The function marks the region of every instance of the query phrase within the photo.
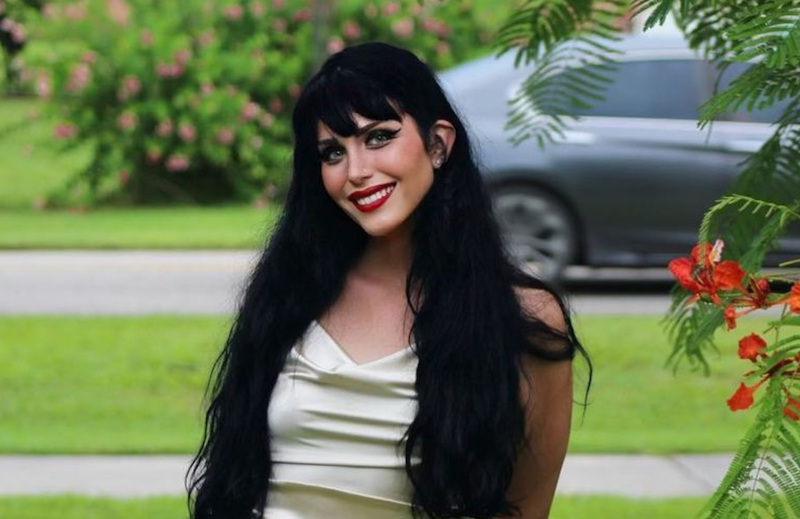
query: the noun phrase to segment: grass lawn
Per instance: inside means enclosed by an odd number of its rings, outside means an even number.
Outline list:
[[[0,249],[260,249],[268,231],[277,220],[279,208],[275,206],[259,209],[248,206],[229,206],[209,208],[184,207],[176,208],[107,209],[78,213],[63,211],[0,210]]]
[[[187,510],[184,498],[178,496],[129,499],[94,498],[61,495],[44,497],[0,497],[0,517],[18,519],[51,519],[54,515],[61,519],[175,519],[187,517]],[[551,513],[550,519],[639,519],[645,517],[653,519],[691,518],[705,502],[704,498],[634,499],[600,496],[556,496]]]
[[[71,317],[0,316],[0,446],[3,453],[191,453],[197,446],[200,435],[202,393],[210,365],[226,334],[229,317],[163,316],[140,317]],[[735,333],[720,332],[722,359],[712,359],[713,371],[709,378],[683,369],[675,376],[663,366],[669,346],[657,323],[660,316],[607,316],[585,315],[575,322],[577,331],[595,360],[595,377],[585,417],[581,417],[582,407],[575,406],[570,452],[628,452],[651,453],[733,451],[754,413],[729,411],[725,403],[748,366],[735,357],[736,340],[743,334],[759,328],[757,319],[743,319]],[[581,398],[585,371],[580,364],[576,369],[576,398]]]

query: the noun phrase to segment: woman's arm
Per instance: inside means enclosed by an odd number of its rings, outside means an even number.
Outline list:
[[[524,374],[530,381],[530,387],[523,379],[522,390],[522,401],[526,403],[526,429],[528,441],[519,455],[507,494],[509,500],[520,507],[523,519],[547,519],[567,449],[570,430],[572,403],[572,361],[545,361],[526,354],[523,357]],[[518,296],[524,309],[559,331],[566,331],[565,319],[557,302],[546,290],[520,289]]]

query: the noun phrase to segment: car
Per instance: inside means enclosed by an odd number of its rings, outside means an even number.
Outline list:
[[[510,99],[532,70],[534,65],[514,67],[514,52],[483,57],[439,73],[440,82],[476,141],[485,181],[505,243],[514,258],[531,267],[543,278],[559,281],[568,265],[599,267],[665,267],[669,260],[687,254],[696,241],[702,216],[742,170],[742,162],[772,134],[771,124],[779,117],[784,104],[750,112],[742,110],[719,117],[709,129],[697,129],[698,107],[711,96],[718,73],[715,66],[687,46],[681,35],[639,33],[628,35],[612,45],[623,51],[602,102],[593,101],[590,109],[574,110],[579,119],[571,123],[560,140],[541,149],[532,138],[516,146],[510,143],[511,132],[505,129]],[[765,260],[768,267],[800,256],[800,226],[795,221]],[[746,63],[732,63],[721,78],[721,89],[751,64]]]

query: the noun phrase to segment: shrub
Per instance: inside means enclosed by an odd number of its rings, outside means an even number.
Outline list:
[[[53,134],[67,148],[89,143],[93,150],[91,163],[49,197],[49,204],[143,203],[248,201],[265,192],[282,193],[288,177],[290,143],[289,112],[302,84],[323,56],[314,56],[314,42],[322,39],[329,54],[350,43],[379,39],[411,48],[436,68],[448,66],[487,49],[487,34],[470,14],[468,3],[450,2],[440,5],[393,2],[340,2],[330,15],[328,35],[313,31],[315,23],[305,2],[294,0],[251,1],[187,0],[180,2],[153,0],[86,0],[46,6],[40,41],[59,43],[32,45],[25,58],[36,71],[32,79],[39,95],[49,100],[49,111],[58,118]]]

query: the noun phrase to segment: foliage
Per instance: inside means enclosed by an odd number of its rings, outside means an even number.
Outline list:
[[[272,198],[282,192],[288,177],[290,142],[289,110],[303,83],[313,71],[317,25],[325,21],[333,29],[325,42],[325,52],[332,53],[346,45],[377,38],[413,48],[436,69],[473,55],[486,35],[465,6],[449,3],[441,5],[380,1],[365,3],[341,2],[327,20],[317,21],[304,0],[247,0],[187,0],[179,3],[162,0],[83,0],[45,6],[46,16],[39,33],[42,44],[26,51],[26,61],[34,70],[37,93],[49,100],[50,113],[60,119],[53,131],[67,149],[88,142],[94,150],[91,163],[49,199],[49,205],[106,202],[142,204],[168,202],[204,203],[250,200],[261,193]]]
[[[717,115],[739,109],[762,109],[784,101],[785,107],[773,134],[744,164],[743,171],[722,199],[706,212],[701,225],[699,243],[689,258],[674,260],[669,266],[681,284],[672,289],[672,305],[664,320],[674,347],[669,359],[675,370],[683,360],[708,372],[707,350],[718,351],[714,341],[715,330],[724,325],[731,330],[740,315],[778,304],[786,304],[792,313],[800,313],[800,281],[788,276],[761,276],[757,272],[789,222],[800,218],[800,141],[797,130],[800,101],[800,3],[796,0],[634,0],[631,5],[633,16],[649,12],[644,28],[655,27],[672,14],[691,46],[717,65],[720,76],[732,62],[749,62],[753,64],[722,91],[718,91],[700,107],[699,128],[712,124]],[[758,335],[741,338],[739,354],[758,365],[744,376],[758,381],[750,386],[743,383],[727,402],[733,411],[751,407],[755,390],[766,383],[759,414],[743,441],[725,479],[701,513],[705,517],[800,517],[800,485],[797,461],[800,457],[800,374],[800,335],[779,339],[780,327],[800,325],[800,315],[780,319],[769,328],[777,334],[770,345]],[[509,120],[509,128],[517,128],[516,141],[535,136],[540,146],[566,126],[559,116],[565,107],[582,107],[601,95],[606,76],[602,74],[584,81],[571,80],[585,89],[571,88],[551,79],[576,65],[574,57],[560,50],[575,42],[580,49],[588,27],[606,20],[610,3],[577,0],[529,1],[527,13],[508,22],[499,44],[502,53],[516,46],[520,55],[538,60],[528,83],[512,106],[520,109]],[[786,297],[775,297],[772,284],[793,283]],[[724,242],[730,259],[721,260],[721,246]],[[611,56],[596,63],[613,64]],[[603,38],[613,40],[612,27]]]
[[[4,67],[4,79],[3,88],[5,95],[26,93],[23,82],[21,62],[16,58],[28,42],[29,24],[38,20],[42,6],[42,0],[0,0],[0,48],[2,48]]]
[[[516,144],[533,137],[540,147],[555,142],[553,134],[564,137],[563,131],[568,124],[564,117],[575,118],[570,112],[572,108],[588,108],[591,99],[600,100],[606,84],[610,82],[610,75],[615,69],[616,62],[611,55],[619,53],[603,41],[618,41],[617,30],[613,23],[625,12],[626,1],[622,0],[595,2],[584,0],[528,0],[502,27],[497,38],[498,57],[512,49],[517,48],[515,64],[536,62],[535,70],[523,83],[511,102],[506,128],[514,131],[511,141]]]

